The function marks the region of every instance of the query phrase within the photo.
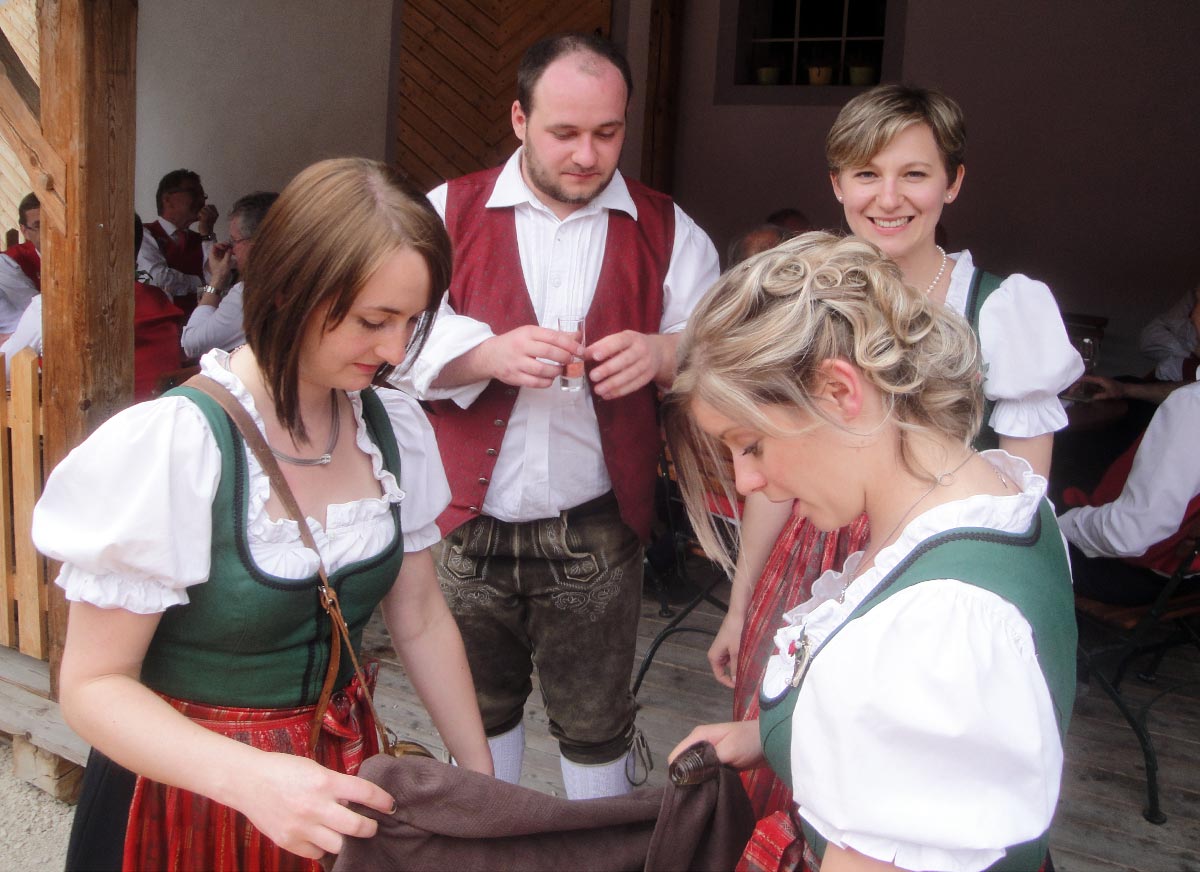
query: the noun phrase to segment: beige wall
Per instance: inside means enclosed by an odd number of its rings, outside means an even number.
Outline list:
[[[1022,271],[1049,282],[1063,307],[1111,317],[1100,371],[1138,371],[1146,368],[1135,348],[1139,325],[1200,281],[1200,247],[1197,243],[1195,154],[1200,137],[1200,78],[1194,73],[1195,35],[1200,32],[1200,4],[1189,0],[1049,4],[1033,0],[909,0],[903,77],[910,82],[941,87],[962,103],[969,123],[968,170],[963,196],[944,216],[954,246],[972,248],[979,263],[996,272]],[[713,104],[718,0],[690,3],[685,34],[675,193],[682,206],[710,231],[720,248],[734,234],[782,205],[798,205],[823,226],[837,226],[841,217],[827,185],[822,140],[836,114],[837,106],[731,106]]]
[[[392,17],[392,0],[350,0],[335,4],[304,0],[153,0],[139,5],[137,116],[136,208],[145,221],[154,217],[154,191],[163,173],[182,166],[200,172],[210,199],[226,216],[235,198],[256,189],[279,189],[305,165],[327,156],[358,155],[383,159],[388,102]],[[224,235],[227,226],[223,217],[217,231]]]

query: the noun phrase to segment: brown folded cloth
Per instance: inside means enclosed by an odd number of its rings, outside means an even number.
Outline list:
[[[733,870],[754,827],[755,819],[736,772],[720,765],[712,746],[704,743],[686,751],[672,766],[672,784],[664,788],[645,788],[621,797],[574,801],[548,795],[425,758],[376,756],[366,761],[359,774],[388,790],[397,801],[397,811],[390,816],[357,806],[357,810],[379,821],[378,835],[371,839],[348,839],[333,866],[334,872],[381,870],[546,870],[552,872],[563,870]]]

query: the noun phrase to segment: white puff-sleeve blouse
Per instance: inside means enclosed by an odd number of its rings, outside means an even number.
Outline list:
[[[1012,274],[990,295],[980,311],[978,333],[985,368],[984,391],[986,397],[996,402],[989,423],[998,434],[1016,437],[1032,437],[1060,430],[1067,425],[1066,412],[1058,396],[1084,373],[1084,366],[1079,354],[1069,341],[1058,306],[1049,288],[1043,283],[1020,274]],[[952,256],[955,260],[945,304],[965,317],[968,292],[975,269],[970,251],[965,250]]]
[[[1005,847],[1036,838],[1048,828],[1058,799],[1063,756],[1052,698],[1038,663],[1031,627],[1015,606],[991,592],[954,579],[928,581],[900,591],[842,629],[816,657],[799,691],[792,719],[791,772],[799,814],[831,842],[906,869],[970,872],[987,868],[1004,854]],[[807,631],[814,650],[848,617],[887,573],[921,541],[947,529],[982,526],[1014,533],[1027,528],[1045,490],[1045,479],[1033,473],[1026,462],[998,450],[983,455],[1024,492],[1004,497],[982,495],[937,506],[912,520],[895,543],[879,552],[874,565],[853,580],[838,603],[846,574],[829,571],[815,582],[811,599],[786,614],[764,676],[763,695],[771,699],[784,691],[794,671],[794,643]],[[849,557],[843,572],[853,575],[863,554]]]
[[[129,407],[105,423],[54,469],[34,513],[32,537],[39,551],[64,563],[56,583],[65,590],[68,600],[148,614],[189,602],[187,587],[205,582],[209,574],[213,501],[221,473],[221,454],[206,420],[194,402],[182,397],[167,397]],[[348,393],[356,419],[355,444],[370,457],[381,495],[328,507],[325,520],[306,519],[329,572],[381,552],[395,535],[392,506],[399,503],[405,552],[421,551],[441,539],[435,521],[451,497],[432,429],[416,400],[396,390],[378,392],[395,434],[401,459],[400,482],[384,468],[382,455],[367,434],[359,393]],[[306,578],[317,571],[317,556],[300,541],[298,525],[291,518],[271,519],[264,509],[270,495],[269,481],[251,452],[246,449],[249,481],[247,523],[251,559],[266,572],[286,578]],[[227,387],[261,427],[263,422],[248,391],[228,368],[228,353],[216,349],[201,360],[202,372]]]

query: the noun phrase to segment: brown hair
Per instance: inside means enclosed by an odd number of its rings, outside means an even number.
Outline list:
[[[247,343],[254,352],[280,421],[296,439],[307,438],[298,407],[298,379],[301,338],[311,319],[324,309],[323,331],[335,328],[346,316],[360,290],[387,257],[399,249],[410,249],[423,256],[431,277],[430,299],[409,346],[405,366],[415,358],[427,339],[433,318],[452,276],[451,244],[440,218],[423,194],[398,172],[382,163],[360,158],[322,160],[299,173],[281,193],[255,232],[255,252],[245,271],[244,322]]]
[[[954,100],[939,91],[898,84],[879,85],[851,99],[840,111],[826,138],[826,156],[830,171],[835,174],[844,170],[865,166],[901,132],[914,124],[924,123],[931,129],[949,178],[952,183],[965,157],[966,131],[962,110]]]

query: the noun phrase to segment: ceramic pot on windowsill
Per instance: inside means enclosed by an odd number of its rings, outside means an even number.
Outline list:
[[[825,64],[815,64],[807,67],[808,81],[809,85],[828,85],[832,84],[833,72],[833,66]]]

